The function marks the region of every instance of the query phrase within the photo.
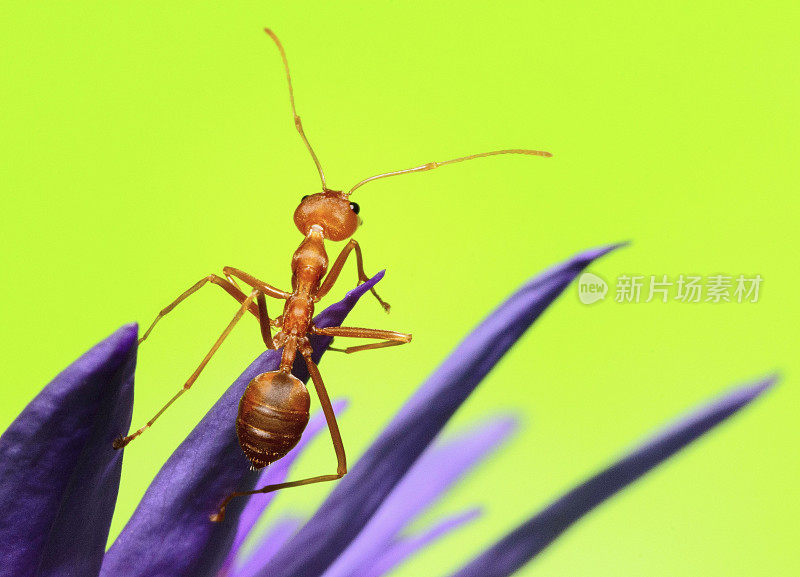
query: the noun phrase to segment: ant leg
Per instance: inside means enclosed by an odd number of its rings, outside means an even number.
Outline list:
[[[190,389],[212,357],[216,352],[238,322],[249,308],[258,294],[258,290],[254,290],[245,299],[242,303],[238,311],[196,369],[180,390],[142,427],[132,434],[125,437],[121,436],[114,441],[113,445],[114,449],[120,449],[124,447],[150,427],[180,396]]]
[[[337,348],[330,346],[326,349],[329,351],[340,352],[348,354],[366,350],[384,348],[406,344],[407,341],[383,341],[378,343],[372,343],[364,345],[354,346],[343,348]]]
[[[174,309],[182,302],[209,282],[219,286],[239,302],[240,304],[246,300],[246,295],[236,286],[215,274],[211,274],[196,283],[184,292],[169,305],[160,311],[150,326],[138,340],[139,345],[147,338],[158,322],[166,315]],[[249,310],[254,316],[259,317],[259,312],[256,303],[251,303]]]
[[[217,513],[210,516],[212,521],[217,522],[224,520],[226,507],[233,498],[261,493],[267,493],[286,488],[294,487],[316,483],[337,480],[344,476],[347,472],[346,458],[345,451],[336,419],[330,400],[318,369],[311,358],[311,349],[307,344],[300,349],[304,358],[319,399],[330,433],[337,460],[337,473],[312,477],[301,480],[270,485],[255,490],[232,493],[224,499]]]
[[[381,342],[349,347],[342,349],[336,349],[329,347],[328,350],[333,350],[339,352],[352,353],[361,351],[396,346],[408,343],[412,340],[412,335],[393,331],[351,327],[329,327],[323,328],[311,327],[310,333],[325,336],[344,337],[386,339]]]
[[[268,349],[275,349],[276,347],[273,341],[271,331],[272,321],[269,317],[268,313],[266,300],[263,293],[258,292],[257,298],[258,308],[258,315],[262,338],[265,344]]]
[[[292,296],[291,293],[286,292],[264,282],[234,267],[227,266],[223,268],[223,272],[228,279],[232,276],[241,280],[246,284],[251,287],[258,290],[267,296],[279,299],[287,299]]]
[[[325,386],[320,373],[316,365],[311,358],[312,350],[306,341],[300,351],[305,361],[320,402],[329,430],[334,450],[337,460],[337,477],[343,477],[347,472],[346,455],[335,414]]]
[[[351,239],[342,250],[327,275],[314,298],[315,302],[319,302],[329,291],[336,281],[351,251],[355,249],[358,279],[358,284],[365,282],[369,279],[364,270],[362,253],[359,244],[356,240]],[[390,305],[381,299],[373,287],[371,292],[387,313],[390,309]]]

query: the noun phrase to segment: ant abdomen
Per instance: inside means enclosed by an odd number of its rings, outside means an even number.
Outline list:
[[[309,419],[310,397],[305,385],[296,377],[288,373],[276,371],[258,375],[248,385],[240,402],[236,426],[240,446],[255,468],[260,469],[286,455],[299,441]]]

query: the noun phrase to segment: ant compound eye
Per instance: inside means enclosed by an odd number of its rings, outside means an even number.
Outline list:
[[[311,195],[305,195],[301,198],[301,202],[303,201]]]
[[[360,206],[356,203],[350,203],[350,207],[355,214],[359,214],[360,210]]]

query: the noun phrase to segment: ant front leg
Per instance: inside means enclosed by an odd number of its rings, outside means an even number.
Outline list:
[[[125,437],[121,436],[113,442],[114,449],[122,449],[147,429],[151,427],[154,423],[178,398],[191,388],[205,367],[238,322],[249,308],[260,292],[254,289],[245,299],[242,303],[238,311],[201,362],[197,368],[179,391],[142,427],[133,433]]]
[[[355,249],[358,279],[358,284],[365,282],[369,279],[364,270],[362,253],[359,244],[356,240],[351,239],[342,250],[327,275],[314,298],[315,302],[319,302],[330,290],[335,283],[351,251]],[[383,301],[374,288],[369,289],[387,313],[390,311],[390,306],[387,302]]]
[[[400,333],[401,332],[353,327],[329,327],[323,328],[311,327],[311,333],[324,336],[385,339],[381,342],[355,346],[342,349],[328,347],[328,350],[347,353],[349,354],[360,351],[397,346],[408,343],[412,340],[412,334]]]
[[[219,522],[224,519],[226,507],[233,498],[271,492],[282,489],[335,480],[339,479],[347,473],[346,455],[335,414],[318,368],[311,358],[312,350],[306,341],[300,350],[304,358],[322,408],[330,433],[337,460],[337,474],[322,475],[289,482],[270,485],[255,490],[232,493],[224,499],[217,513],[210,516],[211,521]]]

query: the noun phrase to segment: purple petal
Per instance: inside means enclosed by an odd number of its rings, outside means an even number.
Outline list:
[[[167,461],[154,479],[132,517],[106,555],[100,573],[107,577],[182,577],[198,577],[215,575],[226,557],[235,537],[238,519],[247,499],[234,499],[227,510],[225,522],[211,523],[209,518],[228,494],[235,490],[250,490],[260,474],[250,470],[250,463],[240,449],[235,431],[235,423],[239,400],[249,382],[260,373],[277,370],[281,351],[267,351],[257,358],[222,396]],[[319,327],[338,325],[366,291],[382,278],[383,272],[349,292],[342,301],[329,307],[314,319]],[[311,337],[316,362],[330,343],[331,337],[319,338]],[[298,358],[292,372],[304,381],[308,378],[304,363]]]
[[[546,508],[521,525],[456,573],[453,577],[505,577],[513,574],[557,538],[563,532],[588,512],[750,403],[773,385],[776,379],[772,377],[753,385],[739,388],[680,419],[605,470],[570,491]]]
[[[283,458],[264,469],[255,485],[257,487],[284,482],[294,462],[313,439],[322,431],[327,428],[324,414],[318,410],[311,418],[298,445]],[[260,495],[255,495],[249,499],[240,517],[236,535],[232,547],[224,564],[223,569],[232,565],[239,550],[258,520],[275,497],[277,492]],[[347,400],[336,400],[331,403],[337,418],[347,406]]]
[[[98,574],[117,497],[123,455],[111,449],[114,439],[129,428],[132,409],[137,327],[134,323],[121,328],[87,352],[61,373],[36,396],[0,438],[0,575],[14,577],[64,575],[94,576]]]
[[[480,508],[473,508],[458,514],[445,518],[420,534],[405,538],[395,543],[387,549],[370,565],[353,574],[359,577],[380,577],[386,574],[421,550],[450,533],[480,516],[482,512]]]
[[[348,474],[337,485],[318,511],[291,541],[275,556],[262,573],[265,577],[318,577],[342,553],[358,534],[396,484],[483,378],[524,332],[582,270],[597,258],[620,246],[614,245],[585,252],[531,280],[509,298],[466,338],[439,368],[416,392]]]
[[[230,573],[221,573],[219,577],[254,577],[258,572],[274,555],[299,529],[305,520],[291,517],[279,520],[273,525],[261,540],[256,550],[249,555],[241,566],[236,568]]]
[[[484,459],[502,443],[517,427],[516,418],[505,417],[491,420],[450,440],[438,442],[425,451],[387,498],[357,537],[325,573],[323,577],[347,577],[360,574],[360,569],[368,565],[392,544],[403,529],[435,502],[467,472]]]

